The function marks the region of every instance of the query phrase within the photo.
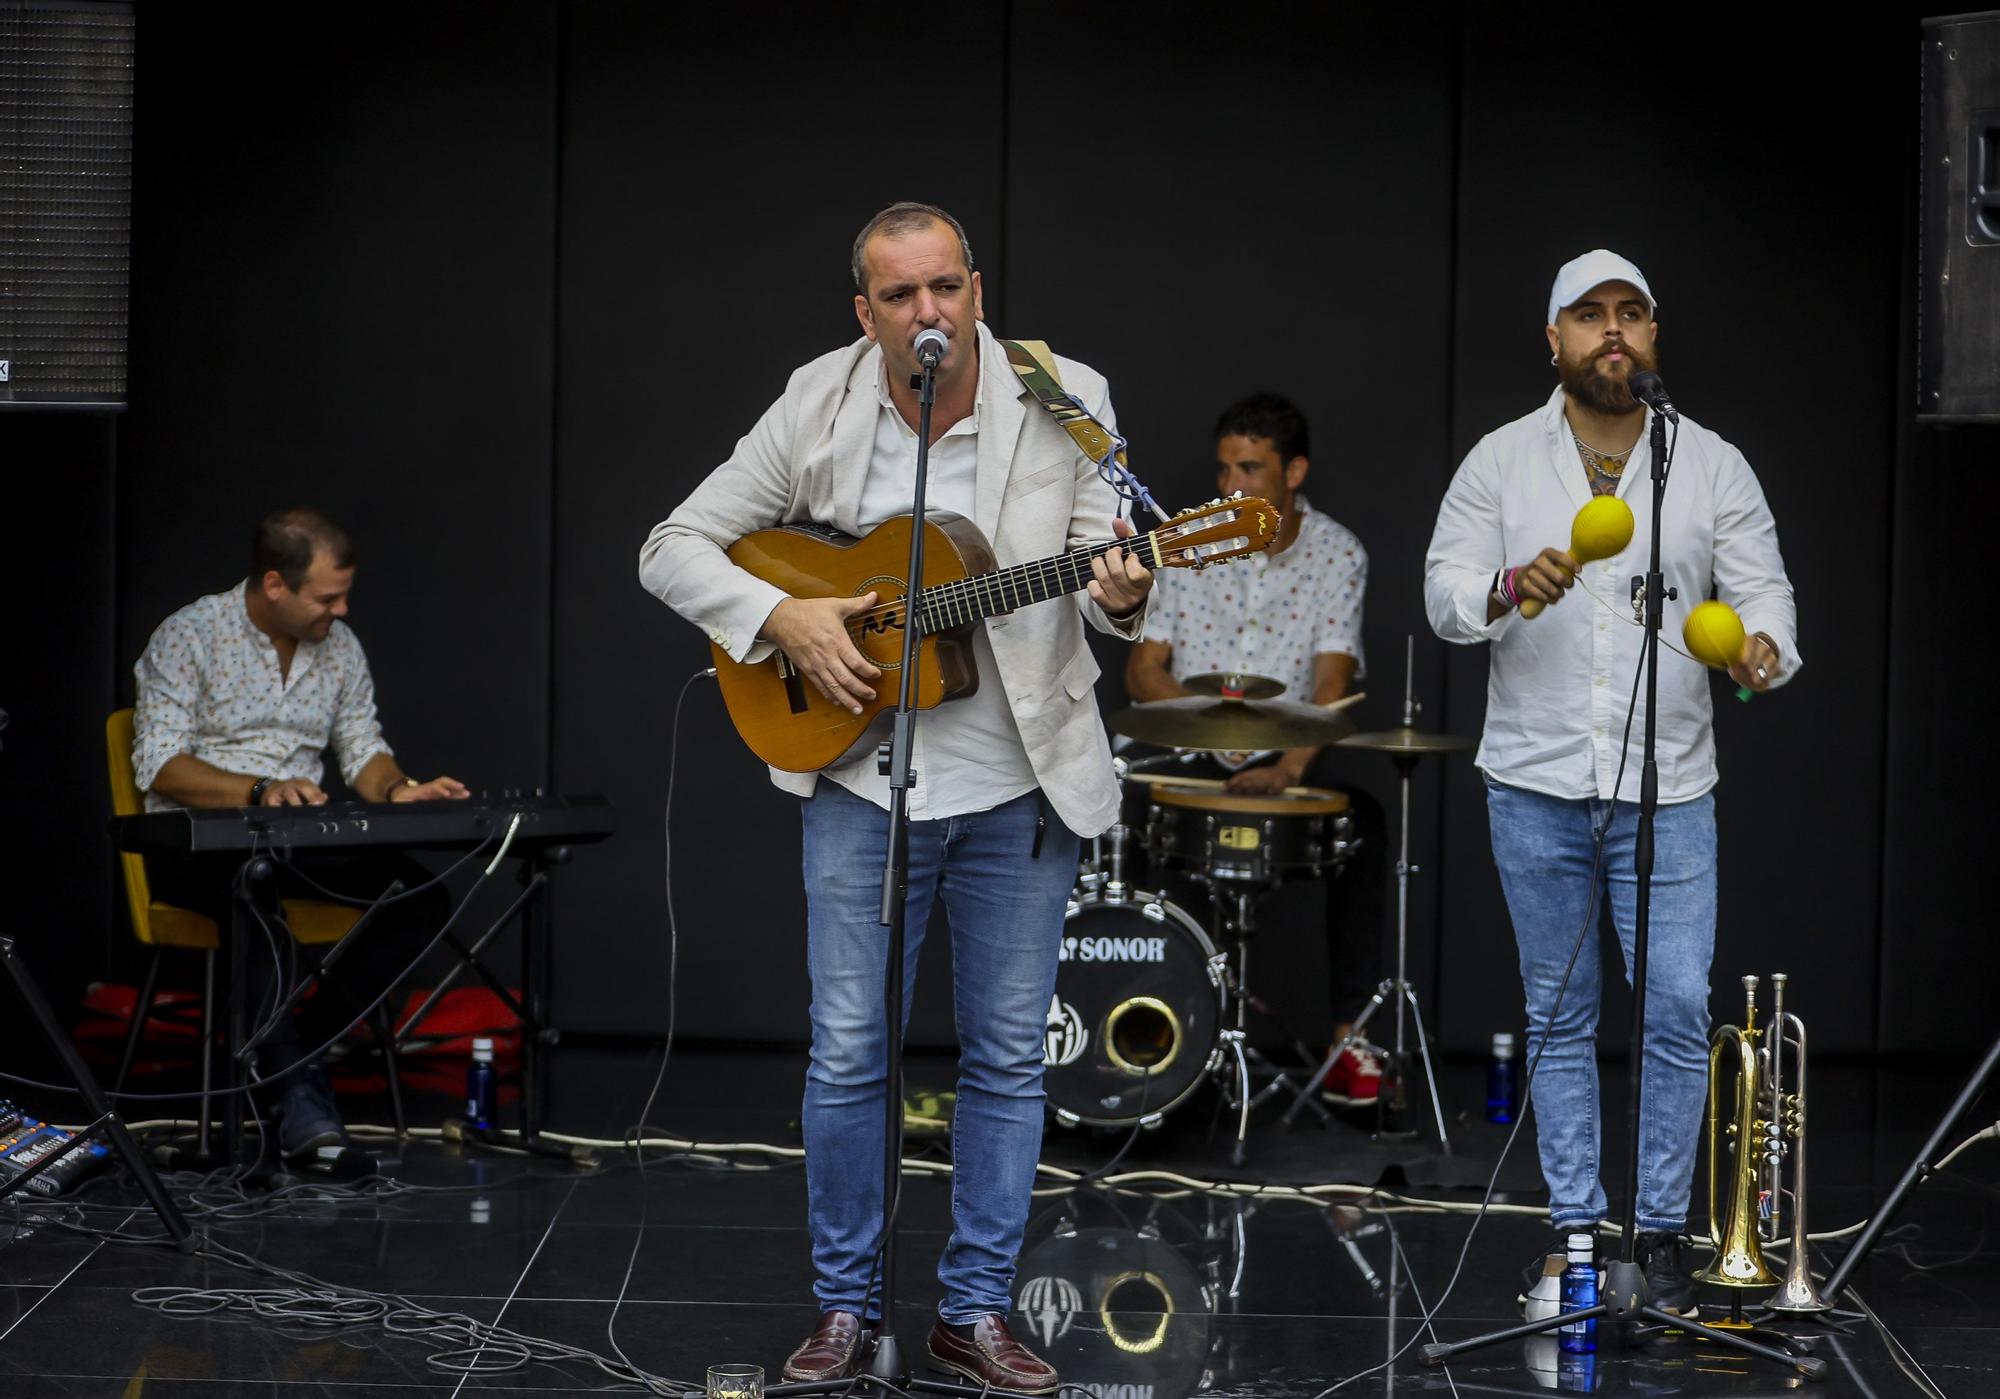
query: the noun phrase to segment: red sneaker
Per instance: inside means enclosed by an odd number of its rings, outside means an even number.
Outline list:
[[[1371,1107],[1377,1102],[1386,1055],[1379,1049],[1363,1041],[1356,1041],[1341,1054],[1322,1083],[1321,1096],[1328,1103],[1343,1107]]]

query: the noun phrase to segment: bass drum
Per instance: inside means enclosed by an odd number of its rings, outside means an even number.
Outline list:
[[[1136,889],[1120,897],[1100,889],[1087,889],[1070,901],[1045,1041],[1045,1087],[1050,1107],[1062,1125],[1127,1126],[1168,1113],[1200,1086],[1222,1030],[1225,966],[1203,929],[1187,912],[1161,896]]]

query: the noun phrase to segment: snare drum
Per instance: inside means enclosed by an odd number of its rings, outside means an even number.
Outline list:
[[[1087,888],[1071,902],[1065,921],[1055,992],[1048,1014],[1045,1086],[1049,1104],[1059,1123],[1126,1126],[1164,1114],[1189,1096],[1202,1081],[1222,1030],[1225,966],[1202,927],[1185,910],[1157,895],[1135,890],[1125,899]]]
[[[1219,881],[1276,884],[1292,874],[1318,875],[1344,862],[1353,843],[1347,795],[1328,789],[1309,788],[1298,794],[1243,795],[1211,787],[1160,782],[1152,786],[1145,845],[1153,860]]]

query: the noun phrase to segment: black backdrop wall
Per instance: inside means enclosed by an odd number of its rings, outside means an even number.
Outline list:
[[[1615,246],[1645,267],[1661,299],[1665,366],[1681,403],[1744,448],[1770,494],[1801,603],[1806,674],[1784,694],[1741,707],[1719,690],[1724,855],[1717,1012],[1733,1018],[1737,974],[1790,969],[1819,1046],[1839,1051],[1966,1049],[1990,1036],[1995,957],[1978,901],[1993,772],[1971,609],[1986,584],[1978,527],[1992,513],[1993,434],[1908,427],[1907,316],[1917,8],[1880,7],[1816,34],[1742,18],[1643,35],[1631,19],[1446,6],[1275,4],[1090,8],[1028,0],[960,6],[936,43],[827,7],[703,14],[636,2],[406,4],[393,25],[354,26],[342,7],[140,7],[131,410],[120,419],[0,416],[8,498],[0,819],[10,875],[5,918],[70,1005],[88,978],[129,971],[131,956],[104,829],[101,716],[130,697],[130,663],[167,610],[238,577],[249,525],[274,505],[312,500],[350,521],[365,549],[353,620],[373,659],[391,740],[413,770],[612,796],[624,833],[579,857],[559,902],[557,1017],[569,1029],[658,1035],[668,1022],[662,826],[673,702],[706,646],[635,586],[636,546],[809,357],[854,335],[845,265],[852,230],[893,198],[941,201],[968,224],[997,327],[1050,341],[1107,372],[1138,463],[1166,501],[1206,496],[1212,414],[1253,387],[1294,395],[1316,425],[1311,495],[1370,547],[1366,727],[1393,722],[1409,634],[1426,726],[1478,731],[1486,662],[1431,640],[1420,613],[1421,554],[1444,483],[1473,440],[1547,396],[1540,309],[1555,265],[1589,246]],[[734,739],[711,686],[696,684],[684,708],[674,832],[683,1033],[796,1041],[805,1008],[796,815]],[[1471,1051],[1522,1016],[1475,773],[1466,762],[1420,774],[1415,973],[1448,1048]],[[1264,991],[1307,1033],[1324,1032],[1318,939],[1285,931],[1316,894],[1282,893],[1259,953]],[[941,944],[928,955],[915,1035],[949,1038]],[[1390,797],[1389,769],[1355,760],[1353,780]],[[924,129],[904,116],[919,89],[944,99]],[[1816,74],[1813,103],[1777,100],[1795,73]],[[1123,703],[1108,642],[1105,705]]]

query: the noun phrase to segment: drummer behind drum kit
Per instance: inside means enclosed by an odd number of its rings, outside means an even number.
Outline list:
[[[1122,780],[1145,796],[1143,826],[1119,823],[1087,846],[1068,911],[1046,1039],[1046,1091],[1055,1117],[1064,1125],[1152,1127],[1212,1079],[1237,1115],[1234,1163],[1243,1164],[1250,1109],[1289,1088],[1296,1095],[1285,1121],[1306,1107],[1325,1117],[1315,1093],[1335,1059],[1386,1000],[1395,1000],[1394,1086],[1399,1096],[1407,1065],[1403,1010],[1417,1005],[1405,975],[1409,862],[1409,778],[1418,756],[1470,748],[1467,741],[1414,730],[1415,705],[1407,679],[1403,728],[1357,736],[1343,710],[1362,695],[1324,706],[1280,699],[1284,686],[1265,677],[1233,674],[1191,677],[1187,697],[1134,705],[1109,717],[1111,731],[1166,749],[1250,753],[1326,744],[1389,753],[1402,773],[1402,837],[1398,858],[1397,975],[1383,982],[1354,1028],[1304,1085],[1266,1063],[1247,1042],[1247,1012],[1256,1001],[1247,984],[1248,943],[1256,928],[1256,902],[1290,880],[1336,875],[1357,849],[1343,792],[1301,786],[1262,796],[1228,792],[1224,783],[1151,770],[1185,760],[1177,753],[1116,763]],[[1211,910],[1208,927],[1156,885],[1173,872],[1206,891]],[[1152,888],[1135,887],[1126,866],[1143,854]],[[1431,1078],[1419,1016],[1416,1038]],[[1252,1092],[1253,1065],[1265,1084]]]

